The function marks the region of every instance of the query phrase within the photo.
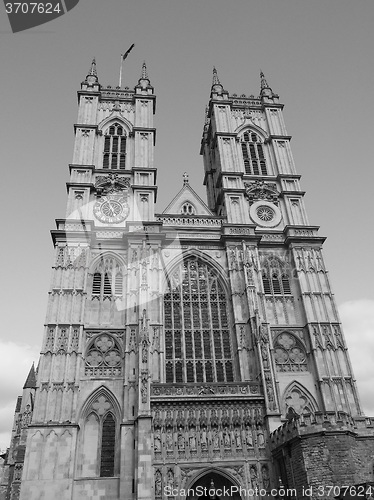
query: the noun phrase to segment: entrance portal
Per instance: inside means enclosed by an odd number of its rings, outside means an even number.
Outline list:
[[[242,500],[238,492],[237,493],[238,487],[232,481],[216,472],[212,471],[199,478],[189,489],[194,491],[196,494],[191,493],[187,498],[191,500]]]

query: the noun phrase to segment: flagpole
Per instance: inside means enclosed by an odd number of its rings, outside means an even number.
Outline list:
[[[119,86],[121,89],[122,79],[122,72],[123,58],[123,54],[121,54],[120,70],[119,75]]]
[[[123,62],[127,57],[128,55],[135,45],[136,44],[132,44],[130,48],[124,53],[126,54],[121,54],[120,72],[119,77],[119,87],[121,87],[122,81],[122,72]]]

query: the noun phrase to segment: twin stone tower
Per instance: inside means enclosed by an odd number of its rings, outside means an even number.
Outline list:
[[[283,118],[283,106],[261,72],[260,96],[230,94],[221,84],[215,69],[201,143],[207,204],[193,190],[185,173],[181,189],[162,213],[155,210],[157,169],[154,163],[155,130],[153,120],[156,99],[145,64],[135,89],[100,85],[94,60],[78,94],[78,113],[65,219],[58,219],[52,235],[55,252],[41,355],[37,370],[31,370],[16,409],[10,449],[7,454],[0,495],[1,500],[79,500],[138,500],[197,498],[255,498],[285,496],[292,498],[332,498],[340,485],[365,485],[373,480],[374,437],[373,420],[363,415],[338,314],[322,252],[323,238],[309,221]]]

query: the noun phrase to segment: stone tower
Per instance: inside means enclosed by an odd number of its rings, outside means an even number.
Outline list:
[[[207,205],[193,190],[185,173],[182,187],[162,213],[155,213],[157,171],[153,163],[155,95],[144,63],[135,89],[101,86],[94,61],[78,95],[78,113],[65,219],[57,219],[57,229],[52,231],[55,253],[43,343],[36,381],[24,397],[33,396],[32,416],[22,420],[25,405],[18,404],[19,429],[14,430],[8,464],[8,485],[2,484],[2,499],[36,500],[40,498],[120,500],[184,498],[186,490],[216,489],[230,488],[233,499],[244,498],[239,488],[255,492],[253,497],[275,496],[279,482],[300,492],[307,485],[318,485],[318,473],[328,452],[330,480],[352,484],[371,480],[371,420],[361,416],[359,400],[321,248],[324,240],[307,220],[300,180],[295,169],[279,100],[261,72],[261,88],[259,97],[230,94],[222,87],[215,69],[201,145],[207,193]],[[215,498],[214,493],[204,492],[203,498]],[[339,454],[333,449],[339,439]]]

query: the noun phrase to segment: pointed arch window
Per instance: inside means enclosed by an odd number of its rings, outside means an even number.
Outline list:
[[[195,215],[196,212],[194,207],[191,203],[187,202],[186,202],[181,206],[180,213],[183,215]]]
[[[102,425],[101,448],[100,476],[101,477],[114,477],[114,468],[115,446],[115,420],[112,414],[108,413],[105,418]]]
[[[123,296],[123,277],[122,270],[118,262],[114,258],[108,257],[99,262],[93,274],[92,283],[92,294],[91,299],[102,300],[108,299],[109,300],[119,298]]]
[[[241,139],[241,146],[244,164],[245,173],[248,175],[268,175],[265,155],[264,154],[264,146],[260,138],[256,133],[252,132],[245,132]]]
[[[119,123],[115,123],[114,125],[110,126],[105,135],[104,140],[103,165],[104,169],[126,169],[126,135],[123,128]]]
[[[119,430],[117,414],[111,398],[102,391],[100,391],[97,397],[93,399],[91,403],[85,412],[87,416],[84,420],[82,427],[81,447],[78,465],[79,474],[83,477],[114,477],[118,472],[119,447],[115,445],[118,441],[118,432]]]
[[[167,290],[164,296],[165,341],[166,363],[166,382],[170,383],[191,382],[230,382],[234,381],[232,347],[229,328],[227,298],[224,288],[214,269],[201,261],[191,257],[184,260],[171,274]]]
[[[280,259],[276,258],[271,258],[265,260],[263,264],[262,278],[264,293],[268,295],[291,295],[291,289],[289,276],[284,264]]]

